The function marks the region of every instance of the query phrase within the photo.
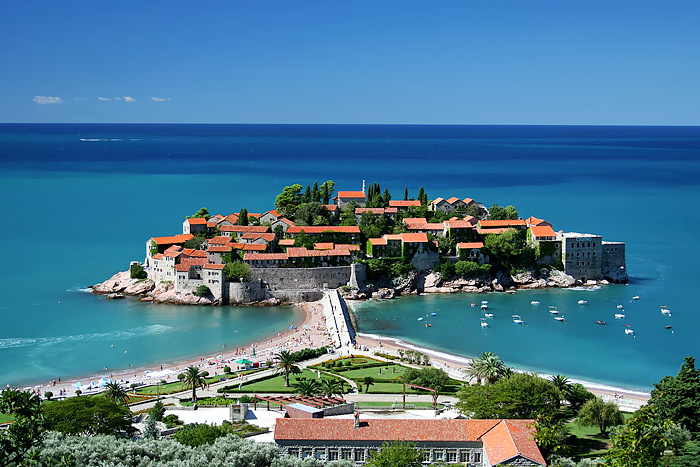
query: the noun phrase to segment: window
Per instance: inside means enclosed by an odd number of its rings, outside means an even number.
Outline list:
[[[326,454],[325,449],[319,449],[315,451],[314,454],[315,459],[320,460],[325,460],[326,458]]]
[[[339,453],[337,449],[330,449],[328,453],[328,460],[333,461],[339,460]]]
[[[423,454],[424,454],[424,462],[430,462],[431,458],[431,455],[430,450],[425,450]]]
[[[434,460],[437,461],[442,461],[444,458],[444,451],[440,450],[436,450],[434,453]]]
[[[470,451],[460,451],[459,456],[459,462],[464,463],[469,462],[469,459]]]
[[[294,457],[298,457],[299,455],[299,450],[297,449],[289,449],[288,451],[288,455]]]
[[[479,452],[474,452],[473,455],[472,462],[479,463],[477,462],[481,462],[481,453]]]
[[[344,449],[341,451],[342,459],[347,460],[352,460],[352,450],[350,449]]]
[[[364,462],[365,460],[365,453],[364,449],[356,449],[354,453],[354,458],[355,462]]]
[[[301,453],[301,458],[311,457],[312,455],[312,449],[303,449]]]
[[[456,462],[457,460],[457,452],[455,451],[448,451],[447,454],[447,459],[446,457],[447,462],[452,463]]]

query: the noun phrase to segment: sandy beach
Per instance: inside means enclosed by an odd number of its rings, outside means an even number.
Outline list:
[[[332,343],[326,329],[322,303],[319,301],[296,304],[303,312],[301,322],[293,323],[294,329],[286,329],[265,339],[246,343],[244,347],[233,348],[223,347],[220,352],[175,362],[155,362],[151,365],[112,372],[107,370],[88,377],[63,379],[59,381],[38,385],[24,387],[25,390],[34,390],[43,396],[46,391],[51,391],[54,397],[72,397],[79,388],[84,395],[101,391],[98,387],[90,388],[90,382],[98,383],[104,378],[119,382],[127,386],[132,384],[145,385],[162,380],[171,382],[177,379],[177,375],[190,366],[196,366],[212,375],[222,374],[224,367],[229,366],[234,370],[244,367],[234,362],[238,360],[245,359],[263,364],[277,353],[284,350],[292,352],[310,347],[320,347]],[[75,387],[80,382],[81,386]]]

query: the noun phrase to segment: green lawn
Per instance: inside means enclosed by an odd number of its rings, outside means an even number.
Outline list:
[[[13,415],[0,413],[0,423],[6,423],[12,421],[16,420],[15,419]]]
[[[598,426],[584,426],[579,424],[577,420],[564,424],[567,431],[576,438],[573,446],[576,451],[576,456],[594,456],[601,456],[606,452],[609,447],[610,443],[609,437],[603,437],[600,432]],[[625,423],[634,414],[628,413],[623,413],[623,419]]]
[[[161,384],[158,389],[156,385],[144,387],[136,388],[136,395],[143,395],[156,396],[159,390],[160,395],[163,395],[180,392],[186,390],[184,384],[177,381],[165,384]],[[219,374],[221,375],[211,376],[206,378],[205,381],[208,384],[212,384],[220,381],[224,376],[228,379],[234,379],[238,376]],[[248,371],[247,374],[256,372],[261,370]]]
[[[378,401],[364,401],[356,403],[362,407],[373,407],[380,408],[384,407],[388,408],[392,408],[393,404],[392,402]],[[419,402],[407,401],[406,405],[416,407],[427,407],[432,408],[434,403],[430,402]],[[436,407],[441,408],[445,406],[442,404],[438,403]],[[401,405],[402,401],[397,402],[397,405]]]
[[[336,373],[350,379],[361,379],[367,376],[370,376],[376,379],[387,379],[400,378],[401,376],[408,368],[400,365],[385,365],[387,366],[358,369],[340,372]]]
[[[268,392],[293,393],[295,388],[291,387],[300,376],[309,379],[317,380],[317,375],[316,371],[304,370],[301,374],[295,375],[290,375],[290,387],[284,387],[285,382],[283,373],[272,378],[266,379],[261,381],[243,382],[240,391],[238,389],[237,380],[232,380],[232,384],[226,392]],[[329,376],[322,376],[322,379],[329,379]]]

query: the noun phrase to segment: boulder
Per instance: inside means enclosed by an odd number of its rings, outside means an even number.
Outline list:
[[[526,270],[526,271],[516,274],[512,276],[512,281],[517,284],[521,285],[522,284],[526,284],[534,282],[536,280],[535,276],[534,271],[530,270]]]
[[[123,292],[128,287],[137,280],[130,278],[130,271],[123,271],[114,275],[109,279],[102,283],[97,284],[93,286],[92,290],[94,294],[106,294]]]
[[[554,286],[563,287],[570,287],[574,285],[578,282],[580,285],[580,281],[577,281],[571,276],[566,274],[561,271],[555,269],[549,270],[549,275],[548,280],[554,282]]]
[[[155,283],[150,279],[143,280],[138,280],[125,289],[123,293],[131,295],[143,295],[149,292],[155,288]]]
[[[394,289],[388,288],[382,288],[372,294],[372,298],[383,299],[391,299],[395,298],[395,293]]]
[[[439,287],[443,281],[442,277],[440,273],[430,273],[426,275],[422,274],[417,275],[415,282],[415,288],[419,290],[423,290],[429,288]]]
[[[108,300],[109,299],[122,299],[126,297],[122,294],[118,293],[111,293],[107,295]]]

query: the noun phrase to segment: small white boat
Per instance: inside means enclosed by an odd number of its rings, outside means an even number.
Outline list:
[[[487,327],[489,326],[485,319],[486,318],[481,318],[481,327]]]
[[[584,305],[588,303],[587,300],[579,300],[577,303],[580,305]]]
[[[432,312],[431,315],[432,316],[437,316],[437,313],[436,312]]]
[[[617,313],[614,315],[616,319],[624,319],[626,318],[625,314]]]
[[[554,314],[555,315],[559,313],[557,309],[555,308],[550,308],[549,311],[550,314]]]
[[[634,295],[636,296],[633,296],[632,300],[639,300],[640,297],[638,295]]]
[[[666,308],[662,308],[661,310],[662,314],[669,316],[671,316],[671,314],[670,309]]]
[[[617,306],[618,309],[622,309],[624,307],[621,305],[622,304],[618,305]]]
[[[625,331],[626,334],[629,335],[633,335],[634,333],[634,331],[630,328],[626,328]]]
[[[554,319],[558,321],[565,321],[565,318],[562,316],[555,316]]]
[[[534,300],[532,302],[531,300],[531,305],[539,306],[540,305],[540,301]]]
[[[488,309],[488,305],[486,304],[482,304],[481,307],[482,310],[484,310]]]
[[[495,316],[491,313],[485,313],[484,317],[485,316],[487,318],[492,318]]]
[[[513,321],[514,323],[518,324],[522,324],[524,323],[520,315],[512,315]]]
[[[488,301],[485,300],[480,303],[483,305],[488,305]]]
[[[417,318],[418,321],[422,321],[425,319],[422,317]]]

